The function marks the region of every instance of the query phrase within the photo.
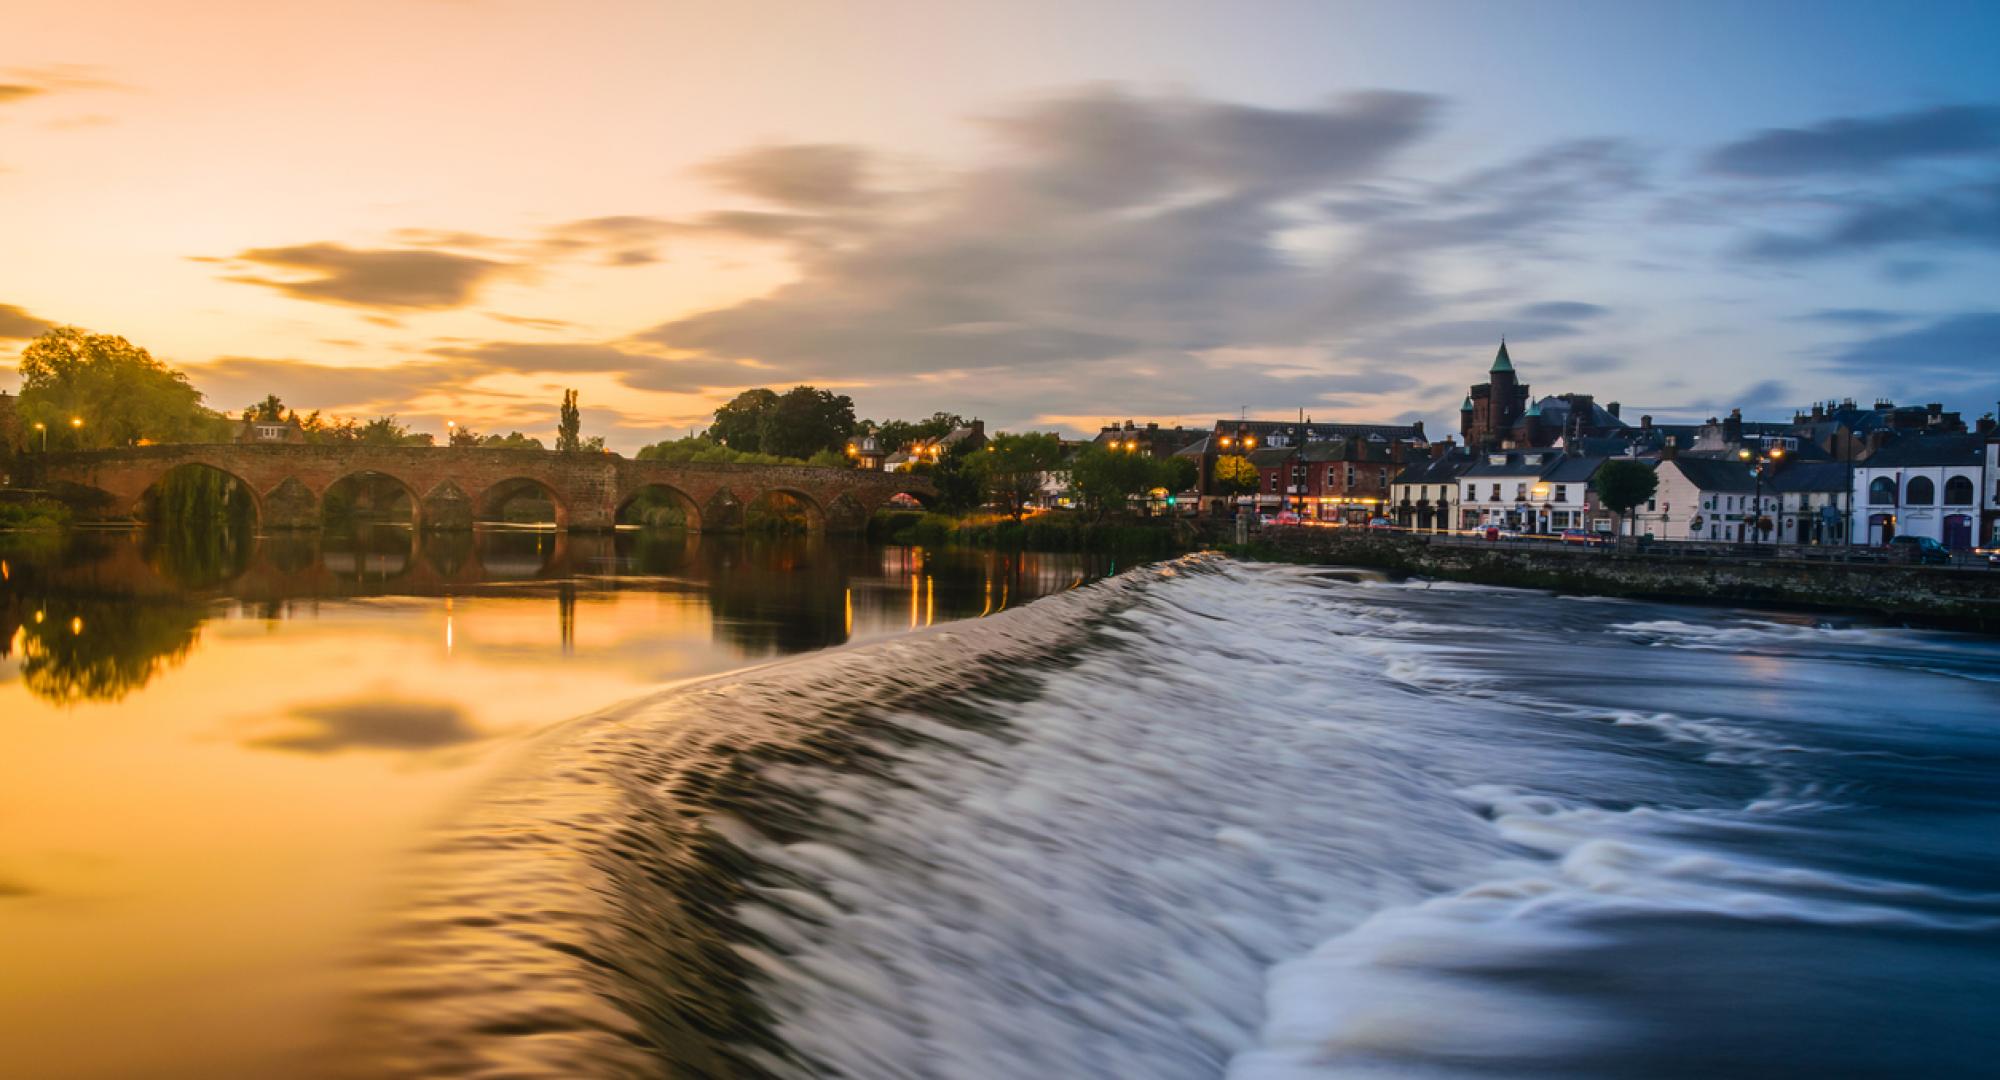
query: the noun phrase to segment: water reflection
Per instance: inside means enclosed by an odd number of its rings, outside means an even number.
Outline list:
[[[594,599],[636,590],[669,594],[705,607],[714,640],[749,658],[835,646],[854,637],[992,613],[1024,599],[1073,586],[1106,568],[1085,556],[964,552],[937,553],[806,536],[707,537],[679,531],[583,535],[536,529],[500,529],[430,534],[384,525],[259,537],[233,527],[184,524],[172,529],[80,532],[60,545],[43,538],[0,540],[0,660],[11,660],[28,690],[52,704],[119,700],[189,655],[206,621],[227,615],[275,622],[317,612],[324,602],[387,597],[443,598],[504,593],[546,598],[552,608],[552,652],[571,656]],[[447,638],[457,631],[447,613]]]

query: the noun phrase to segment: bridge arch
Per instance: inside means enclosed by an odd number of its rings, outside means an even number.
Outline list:
[[[827,509],[809,493],[798,487],[783,485],[766,488],[744,504],[745,525],[752,529],[767,528],[777,531],[789,531],[797,525],[802,525],[803,531],[816,534],[826,531],[828,523]]]
[[[236,472],[202,460],[184,460],[161,470],[147,482],[125,511],[130,517],[155,526],[185,523],[190,515],[200,515],[223,524],[232,523],[238,514],[247,514],[247,523],[254,527],[262,521],[264,508],[257,487]]]
[[[571,512],[562,494],[544,480],[531,476],[518,475],[491,483],[475,499],[475,521],[491,523],[505,522],[508,505],[526,496],[536,496],[550,505],[552,520],[557,528],[567,528]]]
[[[702,531],[701,508],[694,498],[679,487],[665,482],[650,481],[634,485],[622,494],[614,513],[614,522],[619,525],[636,525],[652,527],[682,527],[691,532]]]
[[[329,483],[320,496],[321,524],[328,525],[358,523],[407,524],[416,528],[423,522],[422,496],[412,484],[396,474],[369,468],[361,468],[348,472]]]

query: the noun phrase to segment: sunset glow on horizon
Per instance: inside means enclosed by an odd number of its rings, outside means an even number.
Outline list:
[[[552,431],[561,388],[579,389],[586,429],[623,451],[703,425],[716,405],[743,388],[811,383],[850,394],[865,418],[957,412],[999,427],[1082,430],[1129,417],[1201,424],[1240,412],[1455,426],[1457,403],[1503,333],[1539,392],[1585,391],[1667,419],[1742,408],[1775,416],[1830,395],[1942,400],[1976,415],[2000,397],[2000,319],[1989,298],[1999,250],[2000,69],[1977,58],[2000,21],[1993,6],[1709,5],[1703,18],[1547,3],[952,5],[364,3],[337,6],[8,2],[0,70],[0,363],[51,324],[119,334],[188,372],[214,409],[233,411],[272,392],[297,408],[365,418],[392,412],[421,430]]]

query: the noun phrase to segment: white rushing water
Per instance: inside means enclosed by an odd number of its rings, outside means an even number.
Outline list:
[[[1532,592],[1390,584],[1351,574],[1194,558],[1087,587],[1009,615],[730,677],[602,717],[550,751],[541,771],[442,846],[472,864],[436,877],[447,900],[412,917],[410,939],[432,956],[425,992],[397,976],[399,1000],[436,1000],[461,1029],[523,1037],[507,1052],[460,1032],[422,1036],[433,1070],[480,1060],[514,1074],[685,1072],[898,1078],[1201,1077],[1818,1075],[1844,1061],[1857,1073],[1951,1072],[1995,1048],[1970,1031],[1985,999],[1955,988],[2000,979],[2000,880],[1991,848],[1993,734],[1957,714],[1995,715],[1994,647],[1974,639],[1626,603],[1570,603]],[[464,911],[498,902],[516,913],[502,934]],[[1912,1051],[1869,1035],[1871,1025],[1913,1033]],[[463,971],[489,972],[479,994],[465,989]]]

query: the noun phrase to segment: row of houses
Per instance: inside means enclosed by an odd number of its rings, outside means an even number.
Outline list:
[[[1428,532],[1498,528],[1549,535],[1572,529],[1609,533],[1615,518],[1598,500],[1594,477],[1609,460],[1635,460],[1656,469],[1655,496],[1629,516],[1629,532],[1662,540],[1880,545],[1899,535],[1929,537],[1950,548],[2000,546],[2000,435],[1990,414],[1971,426],[1938,403],[1825,401],[1778,421],[1747,421],[1738,411],[1697,424],[1656,423],[1650,415],[1628,421],[1619,402],[1599,403],[1588,393],[1532,397],[1503,342],[1483,383],[1470,387],[1461,409],[1459,439],[1431,442],[1420,424],[1384,425],[1315,421],[1219,420],[1204,429],[1131,423],[1105,427],[1096,440],[1195,459],[1200,483],[1176,502],[1211,512],[1294,513],[1307,520],[1358,524],[1383,521]],[[1255,471],[1254,491],[1239,490],[1228,473],[1242,470],[1226,458],[1241,458]]]

